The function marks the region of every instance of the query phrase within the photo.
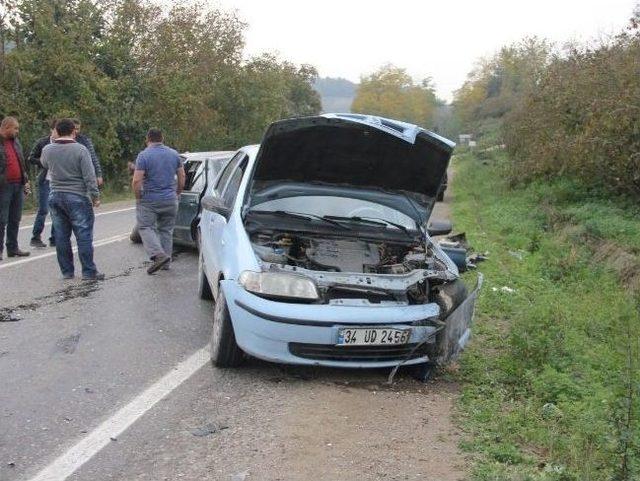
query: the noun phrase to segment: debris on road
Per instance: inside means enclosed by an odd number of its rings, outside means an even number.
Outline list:
[[[0,312],[0,322],[17,322],[21,320],[21,317],[17,314],[16,314],[14,310],[6,309],[1,309]]]
[[[195,436],[199,437],[203,437],[220,432],[228,428],[228,426],[220,424],[215,423],[211,422],[213,423],[208,423],[203,426],[191,430],[191,433]]]
[[[58,340],[55,346],[64,353],[67,354],[73,354],[75,351],[79,342],[80,336],[79,332],[77,333]]]

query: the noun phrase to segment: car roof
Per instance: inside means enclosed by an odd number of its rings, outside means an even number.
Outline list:
[[[209,159],[218,160],[223,160],[229,158],[233,155],[234,151],[211,151],[207,152],[185,152],[180,154],[185,160],[189,160],[193,161]]]

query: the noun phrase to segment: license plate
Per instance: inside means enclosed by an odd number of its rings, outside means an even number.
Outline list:
[[[339,333],[337,345],[341,346],[374,345],[387,345],[404,344],[408,343],[411,333],[411,329],[375,328],[344,328],[339,330]]]

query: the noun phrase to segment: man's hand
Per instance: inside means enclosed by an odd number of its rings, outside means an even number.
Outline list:
[[[96,208],[100,207],[101,204],[100,199],[99,197],[96,197],[92,199],[92,204],[94,208]]]
[[[137,200],[140,200],[142,195],[142,187],[145,171],[143,170],[135,170],[132,181],[132,189]]]
[[[97,177],[96,179],[98,187],[101,187],[104,183],[103,177]]]

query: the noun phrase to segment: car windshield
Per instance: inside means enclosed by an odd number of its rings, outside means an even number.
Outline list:
[[[388,223],[387,227],[392,229],[397,228],[391,224],[396,224],[406,229],[415,230],[417,227],[415,221],[406,215],[391,208],[368,201],[344,197],[324,196],[297,196],[268,201],[253,206],[253,210],[266,211],[287,211],[319,217],[334,217],[343,219],[356,218],[375,220],[381,220]]]

